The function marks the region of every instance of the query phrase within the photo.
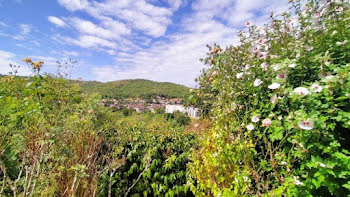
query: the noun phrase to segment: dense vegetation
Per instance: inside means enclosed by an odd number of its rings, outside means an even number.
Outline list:
[[[41,75],[40,70],[45,62],[32,62],[30,58],[23,59],[33,71],[33,77],[0,76],[0,196],[229,196],[350,196],[350,46],[348,42],[350,35],[350,6],[348,2],[336,0],[308,1],[290,0],[291,10],[277,17],[271,12],[271,22],[260,28],[247,21],[248,32],[240,32],[241,44],[222,49],[217,44],[209,48],[208,57],[203,60],[208,66],[198,78],[200,88],[192,91],[191,102],[202,108],[211,120],[192,120],[180,113],[166,114],[161,108],[154,113],[140,113],[127,109],[114,110],[100,105],[102,96],[115,98],[164,96],[179,97],[188,88],[164,83],[160,84],[144,80],[136,80],[105,83],[90,82],[74,83],[59,76]],[[152,85],[157,84],[157,88],[150,90]],[[174,88],[162,90],[169,85]]]
[[[209,56],[204,60],[208,67],[199,78],[200,88],[196,93],[196,100],[203,101],[202,106],[207,107],[215,123],[208,135],[202,137],[200,141],[200,150],[194,157],[191,172],[198,182],[196,194],[201,195],[211,194],[217,196],[350,196],[350,190],[350,74],[350,14],[348,1],[327,0],[321,1],[295,1],[290,1],[291,10],[277,17],[271,12],[271,22],[261,27],[255,26],[247,22],[248,32],[240,32],[241,44],[223,49],[216,45],[210,48]]]
[[[50,76],[43,76],[39,75],[41,65],[33,69],[36,76],[29,78],[7,76],[0,78],[0,195],[9,196],[123,196],[136,194],[166,196],[190,196],[191,192],[187,183],[187,174],[186,165],[189,161],[189,155],[196,146],[196,135],[186,131],[184,127],[171,120],[167,121],[163,114],[156,114],[148,113],[142,114],[132,113],[125,116],[120,112],[115,112],[97,104],[102,100],[100,96],[81,93],[80,86],[67,80]]]
[[[86,93],[100,93],[103,97],[120,99],[125,98],[141,98],[145,99],[149,98],[153,98],[157,96],[160,96],[168,98],[184,98],[188,97],[189,93],[189,88],[182,85],[166,82],[156,82],[148,80],[140,79],[133,80],[124,80],[104,83],[92,81],[81,82],[82,84],[82,90]]]

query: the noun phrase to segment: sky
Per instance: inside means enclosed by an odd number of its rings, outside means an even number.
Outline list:
[[[271,11],[278,13],[288,10],[288,0],[283,0],[0,0],[0,74],[8,74],[11,70],[8,63],[20,65],[19,75],[30,75],[30,71],[21,60],[27,56],[34,61],[45,61],[42,72],[57,74],[57,61],[63,61],[69,58],[77,60],[72,71],[72,79],[94,80],[103,82],[127,79],[147,79],[157,81],[178,83],[191,87],[196,87],[195,78],[199,76],[201,70],[206,67],[199,59],[205,57],[208,50],[205,45],[219,43],[222,47],[238,44],[237,34],[241,30],[246,30],[245,23],[250,20],[253,24],[261,25],[267,22]]]

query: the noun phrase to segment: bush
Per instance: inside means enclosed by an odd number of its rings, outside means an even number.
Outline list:
[[[201,139],[201,148],[194,157],[191,172],[198,181],[198,187],[191,189],[199,195],[248,196],[345,196],[350,195],[350,150],[349,146],[350,98],[350,46],[347,41],[350,37],[350,18],[349,3],[337,1],[316,1],[308,0],[304,6],[298,1],[291,1],[291,11],[276,17],[271,12],[271,23],[259,27],[246,23],[250,31],[240,34],[241,43],[237,46],[231,46],[222,51],[219,46],[215,45],[204,62],[210,66],[198,79],[201,86],[196,92],[198,99],[204,99],[204,103],[211,107],[211,115],[215,122],[210,134]]]

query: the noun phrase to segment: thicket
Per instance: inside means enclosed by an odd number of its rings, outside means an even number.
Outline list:
[[[80,85],[61,78],[54,77],[49,75],[41,76],[39,72],[44,62],[33,62],[28,58],[23,60],[33,69],[33,77],[27,78],[12,76],[5,76],[0,79],[0,196],[7,196],[153,196],[192,196],[187,183],[187,172],[186,168],[192,148],[196,147],[196,136],[173,124],[165,119],[163,115],[150,113],[140,114],[133,113],[125,115],[121,112],[114,112],[108,108],[100,105],[101,97],[93,94],[84,94],[81,90]]]
[[[248,31],[239,33],[240,44],[222,49],[217,45],[213,46],[204,61],[209,67],[203,71],[198,80],[201,87],[195,91],[196,99],[202,106],[207,107],[210,116],[215,121],[211,132],[201,138],[200,149],[194,156],[191,172],[198,181],[198,187],[193,187],[193,191],[198,195],[229,196],[350,196],[350,190],[350,76],[350,43],[350,14],[348,1],[332,0],[307,1],[290,0],[290,10],[276,17],[271,11],[270,22],[262,26],[255,26],[250,21],[246,23]]]

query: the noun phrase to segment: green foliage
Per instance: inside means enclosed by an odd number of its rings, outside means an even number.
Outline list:
[[[150,113],[139,114],[128,111],[114,111],[99,105],[101,97],[93,94],[85,94],[81,92],[80,85],[67,80],[50,76],[40,76],[38,70],[35,76],[28,78],[5,76],[0,78],[0,194],[7,196],[105,196],[139,195],[170,196],[190,196],[191,192],[186,184],[187,166],[192,148],[196,148],[196,136],[166,120],[163,115]]]
[[[134,80],[124,80],[104,83],[92,81],[81,82],[83,92],[88,93],[100,93],[103,97],[120,99],[125,98],[141,98],[151,100],[157,96],[161,96],[169,98],[183,98],[188,96],[189,92],[189,88],[185,87],[186,86],[165,82],[156,82],[147,80],[139,79]]]
[[[350,174],[349,134],[350,94],[350,59],[348,39],[350,38],[350,18],[349,3],[342,3],[309,0],[304,7],[297,1],[290,1],[292,10],[277,17],[271,16],[271,23],[263,27],[249,26],[249,32],[240,33],[241,43],[237,46],[231,46],[222,51],[217,45],[204,61],[210,66],[198,79],[201,86],[194,94],[211,110],[211,117],[216,121],[210,133],[200,139],[201,148],[195,155],[191,170],[192,174],[198,181],[198,186],[191,189],[198,195],[210,194],[228,196],[350,196],[349,184]]]

